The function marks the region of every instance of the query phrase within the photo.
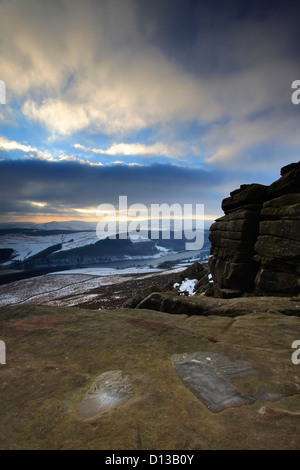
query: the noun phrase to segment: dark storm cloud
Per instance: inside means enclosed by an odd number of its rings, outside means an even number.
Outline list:
[[[159,203],[204,203],[208,200],[211,210],[211,200],[218,185],[222,182],[223,178],[219,172],[209,172],[199,169],[160,164],[145,166],[114,165],[97,167],[73,162],[50,162],[35,160],[31,161],[0,161],[1,205],[2,212],[18,211],[22,212],[32,206],[19,201],[29,201],[47,203],[52,208],[82,208],[107,203],[117,204],[119,195],[127,195],[129,204],[140,202],[144,204]]]
[[[174,60],[179,60],[191,65],[194,59],[198,58],[199,62],[194,64],[195,68],[204,73],[220,71],[227,68],[232,71],[228,64],[236,65],[250,53],[250,60],[254,47],[259,57],[260,51],[257,47],[257,41],[260,41],[264,50],[264,42],[273,43],[275,49],[282,40],[289,42],[289,47],[285,52],[287,56],[295,55],[299,57],[299,49],[295,43],[295,39],[299,34],[298,21],[300,10],[299,1],[252,0],[251,2],[244,0],[164,0],[142,1],[137,2],[137,8],[139,12],[140,27],[144,35]]]

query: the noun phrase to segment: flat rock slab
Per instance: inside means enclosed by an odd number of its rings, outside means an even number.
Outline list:
[[[256,395],[245,395],[239,392],[233,384],[234,379],[252,376],[259,376],[258,372],[254,370],[249,362],[240,360],[232,361],[225,356],[216,353],[206,352],[197,352],[190,354],[185,353],[181,354],[173,355],[171,359],[175,371],[186,387],[190,389],[194,395],[206,405],[209,410],[216,413],[231,407],[238,407],[243,405],[252,404],[259,398],[268,401],[276,401],[285,396],[263,386],[260,387]]]
[[[292,363],[293,342],[300,339],[300,317],[267,312],[260,301],[261,310],[252,304],[250,312],[241,316],[234,316],[170,314],[156,311],[135,309],[100,310],[30,305],[0,308],[0,337],[6,344],[6,364],[0,364],[0,450],[43,450],[169,450],[300,450],[299,418],[300,414],[300,365]],[[174,369],[171,358],[177,355],[196,353],[205,353],[205,357],[215,358],[217,354],[230,360],[236,374],[236,360],[246,363],[243,377],[231,378],[231,367],[223,367],[217,362],[221,377],[218,383],[231,385],[236,397],[255,397],[252,403],[227,408],[220,412],[213,412],[182,383]],[[78,414],[84,398],[101,373],[119,371],[120,381],[109,374],[109,380],[119,385],[127,374],[135,392],[126,403],[99,412],[98,396],[90,419]],[[273,402],[275,390],[286,396]],[[209,373],[205,378],[210,386],[213,380]],[[246,375],[254,370],[260,375]],[[95,383],[97,395],[101,387]],[[199,361],[199,355],[191,358]],[[216,392],[210,387],[210,395]]]
[[[81,416],[88,418],[114,407],[119,406],[125,403],[130,399],[134,392],[133,388],[127,375],[122,376],[122,370],[113,370],[105,372],[98,376],[89,390],[81,402],[78,406],[78,411]]]

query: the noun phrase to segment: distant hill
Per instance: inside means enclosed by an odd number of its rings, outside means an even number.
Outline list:
[[[44,224],[36,224],[32,227],[8,227],[0,229],[0,262],[4,268],[11,267],[19,269],[30,269],[44,267],[90,265],[110,261],[129,259],[133,260],[147,258],[162,258],[167,255],[185,252],[185,245],[187,241],[183,233],[179,234],[180,238],[170,231],[170,239],[163,239],[161,231],[156,239],[151,239],[150,230],[147,237],[121,239],[116,234],[116,239],[104,238],[99,240],[95,230],[76,229],[76,223],[67,222],[62,224],[55,222]],[[209,251],[210,245],[208,238],[208,230],[205,230],[203,250]],[[90,225],[78,223],[86,228]]]

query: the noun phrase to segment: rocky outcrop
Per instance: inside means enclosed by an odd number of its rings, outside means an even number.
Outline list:
[[[255,280],[255,290],[263,294],[280,292],[282,294],[288,294],[299,293],[300,269],[300,193],[293,193],[280,196],[265,203],[261,212],[261,218],[259,235],[255,247],[256,254],[254,258],[260,265]]]
[[[159,293],[164,292],[169,292],[178,295],[191,295],[195,294],[198,295],[205,294],[206,296],[213,295],[212,281],[209,278],[208,264],[202,264],[198,262],[195,262],[179,273],[174,273],[170,282],[160,287],[156,285],[151,285],[139,290],[130,298],[125,301],[122,306],[124,308],[135,308],[147,298],[149,297],[153,310],[157,306],[155,302],[156,297],[160,299]],[[184,286],[190,283],[187,281],[192,281],[193,288],[193,292],[188,292]]]
[[[246,294],[265,295],[299,295],[300,252],[300,162],[289,165],[281,169],[281,178],[269,186],[256,184],[242,185],[239,189],[232,192],[229,197],[223,200],[222,205],[225,215],[217,220],[211,227],[209,238],[212,244],[211,251],[212,256],[209,263],[214,283],[214,296],[219,297],[238,297]]]
[[[121,306],[124,308],[135,308],[143,299],[147,297],[151,294],[155,292],[161,292],[161,289],[157,286],[150,286],[139,290],[134,294],[134,296],[125,301],[125,303]]]
[[[258,264],[253,258],[255,254],[254,248],[259,232],[260,214],[263,203],[267,196],[267,186],[252,184],[254,185],[244,185],[238,190],[232,192],[229,198],[224,199],[222,205],[225,215],[217,220],[211,227],[209,238],[212,244],[211,252],[213,256],[210,260],[210,268],[214,282],[214,292],[216,296],[225,297],[237,297],[243,295],[243,293],[252,291],[254,287],[254,281],[258,268]]]

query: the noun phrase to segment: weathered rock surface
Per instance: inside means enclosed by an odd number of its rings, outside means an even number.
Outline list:
[[[257,205],[258,210],[259,207],[266,198],[267,194],[268,187],[264,185],[256,184],[247,184],[245,185],[241,185],[239,189],[235,190],[230,193],[230,197],[223,200],[222,204],[222,208],[225,214],[229,212],[237,209],[242,207],[242,208],[249,205],[249,209],[253,208],[253,205]]]
[[[300,390],[299,365],[292,364],[291,357],[295,351],[291,346],[293,341],[300,338],[300,323],[298,317],[259,312],[236,317],[172,315],[150,310],[127,309],[98,311],[59,307],[25,305],[0,309],[0,335],[7,345],[7,365],[0,365],[0,449],[51,449],[144,450],[283,449],[300,449],[299,428],[300,406]],[[196,353],[213,357],[217,354],[231,361],[245,361],[256,374],[231,379],[231,383],[241,396],[256,396],[251,403],[225,409],[217,413],[213,412],[186,387],[175,372],[171,358],[175,355]],[[77,408],[97,377],[110,370],[120,370],[129,377],[134,393],[126,403],[97,414],[87,419],[79,415]],[[276,401],[269,401],[271,390],[286,396]],[[220,302],[224,299],[206,299]]]
[[[270,296],[266,297],[249,297],[247,296],[235,298],[222,298],[222,299],[203,296],[194,296],[184,297],[176,295],[170,292],[164,293],[155,293],[151,294],[138,304],[137,309],[145,309],[156,310],[162,312],[174,314],[197,315],[213,315],[234,317],[251,313],[264,313],[271,312],[300,317],[300,299],[291,299],[284,297],[274,297]]]
[[[206,266],[198,262],[195,262],[189,266],[183,271],[179,273],[178,278],[182,280],[187,279],[197,279],[198,281],[203,279],[203,277],[207,274],[207,270]]]
[[[149,286],[138,290],[133,297],[129,299],[123,304],[123,308],[135,308],[143,299],[151,294],[151,293],[155,292],[159,292],[162,290],[157,286]]]
[[[230,197],[223,200],[222,205],[225,215],[217,220],[211,227],[209,238],[212,244],[211,251],[210,268],[214,282],[214,296],[219,297],[233,297],[247,293],[253,293],[257,295],[298,295],[300,291],[300,235],[300,163],[293,163],[281,169],[281,177],[269,187],[255,184],[243,185],[237,190],[230,193]]]
[[[255,258],[260,264],[255,280],[255,284],[256,292],[263,294],[275,293],[292,294],[299,294],[300,286],[300,193],[291,193],[293,194],[282,195],[265,203],[261,213],[260,232],[255,247],[256,254]],[[297,167],[285,174],[284,179],[297,171]],[[297,189],[300,190],[300,181]],[[280,192],[284,191],[281,186]]]

